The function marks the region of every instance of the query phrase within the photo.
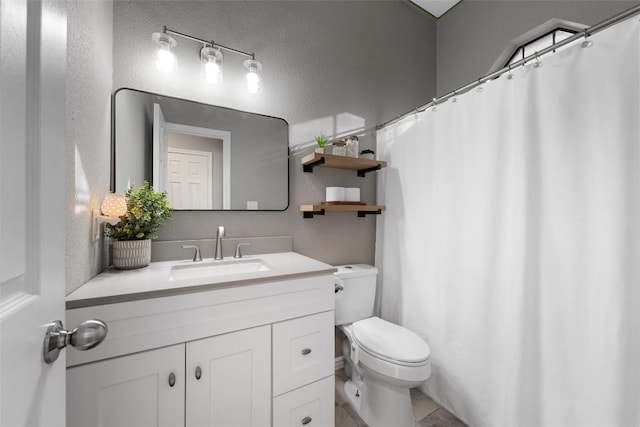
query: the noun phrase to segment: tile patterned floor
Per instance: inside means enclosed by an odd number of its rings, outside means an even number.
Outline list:
[[[412,389],[411,394],[415,423],[415,427],[466,427],[466,425],[452,414],[440,406],[417,389]],[[335,427],[367,427],[367,425],[349,404],[343,388],[347,378],[342,369],[336,372],[335,382],[336,390]]]

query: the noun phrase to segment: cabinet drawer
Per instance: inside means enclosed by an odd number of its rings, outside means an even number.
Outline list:
[[[334,402],[334,374],[326,378],[290,392],[274,398],[273,407],[273,426],[284,427],[289,426],[294,427],[309,427],[334,426],[334,413],[335,409]]]
[[[273,324],[273,395],[276,396],[333,374],[334,370],[334,311],[330,311]]]

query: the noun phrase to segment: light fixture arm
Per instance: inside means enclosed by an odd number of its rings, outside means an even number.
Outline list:
[[[243,56],[249,57],[255,61],[255,53],[249,53],[232,48],[209,41],[195,37],[176,31],[169,29],[164,25],[163,30],[164,33],[179,37],[199,43],[203,44],[205,48],[206,47],[214,47]]]

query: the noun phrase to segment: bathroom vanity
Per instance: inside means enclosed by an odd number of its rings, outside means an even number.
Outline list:
[[[82,352],[71,349],[67,352],[67,426],[205,426],[285,426],[289,425],[330,426],[334,420],[334,267],[292,252],[286,252],[217,261],[207,260],[201,262],[173,261],[153,263],[145,269],[126,271],[107,270],[67,297],[66,324],[75,325],[89,318],[102,319],[110,330],[105,341],[93,350]]]

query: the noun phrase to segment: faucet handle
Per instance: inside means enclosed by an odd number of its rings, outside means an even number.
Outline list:
[[[193,260],[194,262],[198,262],[202,261],[202,259],[199,247],[195,245],[182,245],[182,248],[185,249],[195,249]]]
[[[252,244],[247,242],[245,243],[239,243],[237,244],[234,256],[234,258],[242,258],[241,247],[244,246],[249,246]]]

